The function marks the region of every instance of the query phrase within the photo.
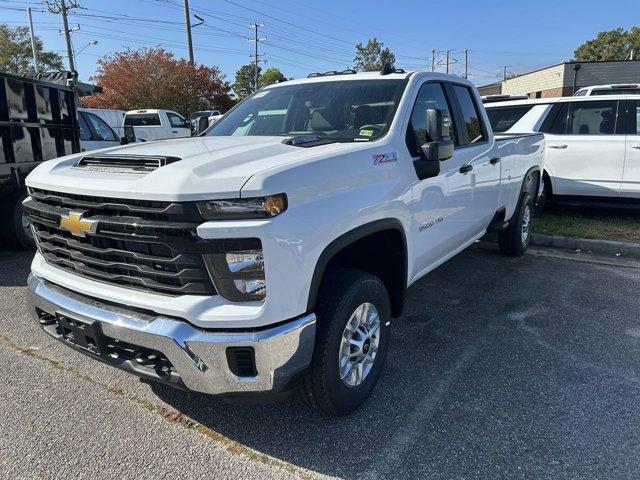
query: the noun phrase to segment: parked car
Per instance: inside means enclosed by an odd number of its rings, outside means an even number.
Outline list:
[[[122,141],[121,137],[101,118],[91,110],[82,108],[78,108],[78,121],[80,129],[80,142],[82,151],[88,151],[120,145]]]
[[[22,214],[22,202],[27,196],[24,181],[28,173],[40,163],[57,157],[80,152],[78,123],[76,113],[76,96],[73,88],[57,83],[44,81],[0,72],[0,213],[2,220],[0,235],[4,247],[15,249],[29,249],[35,247],[31,229]]]
[[[136,138],[142,141],[148,141],[191,136],[191,129],[184,117],[174,111],[158,109],[144,109],[142,110],[133,110],[126,112],[124,119],[124,125],[134,127],[135,134]]]
[[[429,72],[407,72],[387,68],[382,72],[330,74],[269,85],[241,102],[201,137],[118,147],[97,155],[74,155],[41,165],[27,179],[31,197],[23,204],[39,244],[28,283],[32,313],[45,332],[76,350],[147,379],[210,394],[244,396],[272,395],[300,388],[309,401],[331,415],[348,414],[364,402],[379,379],[387,353],[394,318],[400,317],[407,287],[491,231],[497,231],[502,253],[521,256],[530,242],[533,203],[539,188],[544,140],[541,134],[494,136],[475,86],[460,77]]]
[[[490,103],[507,101],[512,100],[516,100],[529,99],[528,95],[524,94],[493,94],[487,95],[481,97],[483,103],[485,104]]]
[[[632,83],[630,84],[619,84],[597,85],[582,88],[575,92],[573,96],[595,96],[599,95],[640,94],[640,84],[636,83]]]
[[[123,110],[111,109],[82,108],[83,111],[91,113],[97,116],[107,123],[120,138],[125,137],[124,124],[124,117],[127,112]]]
[[[640,97],[631,95],[616,95],[603,97],[569,97],[498,103],[487,106],[487,113],[494,131],[505,133],[539,132],[544,134],[546,139],[544,185],[544,199],[552,195],[555,200],[568,203],[583,203],[628,206],[640,206]]]

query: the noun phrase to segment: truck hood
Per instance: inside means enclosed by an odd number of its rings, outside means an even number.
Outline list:
[[[61,192],[120,198],[133,198],[168,201],[181,201],[240,197],[241,188],[251,176],[257,173],[292,162],[304,161],[316,157],[334,154],[341,151],[361,148],[366,145],[340,143],[304,148],[283,144],[283,137],[195,137],[133,144],[68,156],[42,163],[27,177],[26,185],[32,187]],[[157,155],[178,157],[182,159],[151,172],[142,174],[92,171],[72,167],[83,157],[98,153],[102,155]]]

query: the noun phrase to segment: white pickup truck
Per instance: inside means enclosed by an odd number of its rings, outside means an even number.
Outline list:
[[[191,127],[184,117],[176,112],[170,110],[156,109],[144,109],[140,110],[132,110],[125,113],[123,124],[125,126],[132,126],[137,139],[144,142],[163,139],[189,137],[191,136]]]
[[[301,389],[309,401],[331,415],[347,414],[363,403],[380,377],[391,335],[392,319],[401,316],[406,288],[490,231],[497,231],[502,253],[521,256],[529,244],[533,202],[538,190],[542,165],[543,135],[494,137],[478,94],[470,82],[448,75],[387,69],[382,72],[321,75],[265,87],[236,106],[201,137],[137,144],[63,158],[40,165],[26,179],[30,194],[23,206],[39,246],[28,283],[33,314],[46,333],[94,358],[146,378],[192,390],[220,395],[270,395]]]
[[[605,95],[591,94],[595,96],[566,97],[493,103],[486,106],[489,119],[494,131],[508,134],[532,132],[544,134],[546,142],[542,194],[540,202],[550,199],[563,203],[640,208],[640,97],[636,95]]]

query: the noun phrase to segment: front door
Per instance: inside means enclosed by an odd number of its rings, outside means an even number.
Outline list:
[[[171,112],[166,112],[169,123],[170,128],[169,133],[169,137],[178,138],[183,137],[187,137],[191,135],[191,130],[185,119],[181,116],[175,113]]]
[[[559,195],[612,197],[617,197],[620,190],[624,165],[625,145],[625,138],[621,120],[623,115],[618,113],[618,100],[598,100],[566,103],[562,105],[553,123],[545,134],[546,145],[545,154],[545,165],[551,174],[554,194]]]
[[[461,147],[456,132],[455,125],[451,125],[452,138],[457,146],[452,158],[441,162],[441,170],[438,176],[418,181],[412,186],[408,203],[412,217],[412,233],[415,257],[413,276],[423,273],[428,269],[451,253],[471,237],[472,225],[472,175],[460,171],[468,162],[468,157]],[[440,109],[454,121],[453,110],[441,83],[437,82],[426,82],[420,88],[415,101],[407,131],[407,146],[413,162],[420,159],[420,146],[430,140],[426,128],[426,109]]]

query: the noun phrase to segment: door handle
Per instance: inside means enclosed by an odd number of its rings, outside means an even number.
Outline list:
[[[173,130],[172,133],[178,133],[178,131],[177,130]]]
[[[465,165],[461,167],[460,167],[459,171],[461,172],[459,173],[467,173],[473,170],[473,165]]]
[[[639,149],[640,149],[640,144],[633,144],[628,146],[630,146],[630,148]]]
[[[547,145],[549,148],[558,149],[566,149],[567,147],[567,145],[565,144],[551,144]]]
[[[490,164],[495,165],[499,163],[501,159],[499,157],[495,157],[495,158],[490,159]]]

